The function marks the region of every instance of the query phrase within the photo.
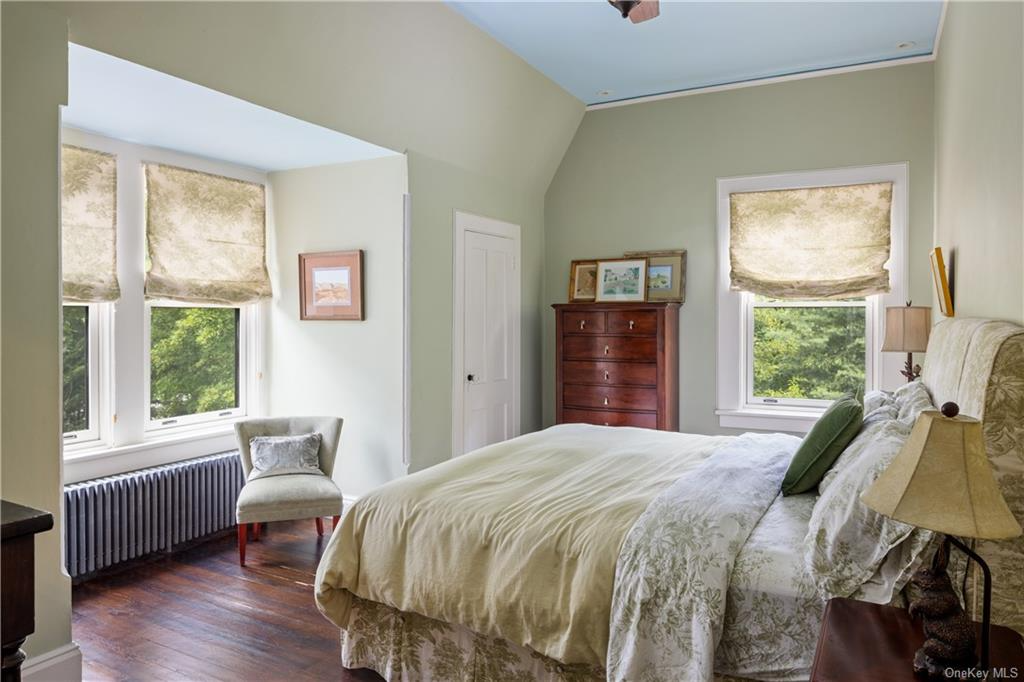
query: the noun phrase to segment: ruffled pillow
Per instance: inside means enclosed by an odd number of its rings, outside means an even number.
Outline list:
[[[899,562],[908,567],[927,542],[927,536],[918,536],[923,532],[910,525],[887,518],[873,511],[861,502],[860,494],[868,488],[897,455],[910,434],[911,427],[900,420],[889,420],[876,423],[862,430],[846,450],[819,488],[821,494],[815,505],[804,542],[805,564],[820,597],[825,600],[837,596],[848,597],[871,579],[893,549],[910,538],[909,553]]]

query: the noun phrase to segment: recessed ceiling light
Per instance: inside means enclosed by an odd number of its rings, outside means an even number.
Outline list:
[[[916,46],[916,41],[905,41],[897,44],[897,49],[903,50],[912,48]]]
[[[611,90],[598,90],[596,94],[602,97],[609,96],[613,94]]]

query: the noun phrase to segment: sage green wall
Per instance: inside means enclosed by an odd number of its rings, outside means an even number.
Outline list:
[[[544,193],[584,112],[581,103],[452,10],[440,3],[128,3],[59,3],[69,18],[73,41],[389,148],[408,152],[412,216],[412,362],[411,471],[447,458],[451,451],[451,361],[452,215],[457,208],[523,225],[523,292],[522,425],[526,429],[538,427],[537,389],[541,362],[538,338]]]
[[[524,433],[540,428],[540,349],[544,237],[543,196],[530,192],[512,190],[507,183],[478,175],[421,154],[409,153],[410,191],[412,198],[412,243],[415,256],[412,265],[412,348],[413,452],[412,471],[447,460],[451,454],[452,409],[451,403],[452,361],[451,332],[452,328],[453,208],[521,225],[522,261],[520,271],[522,279],[521,362],[521,426]]]
[[[2,318],[3,338],[0,437],[2,498],[49,511],[55,515],[55,528],[36,537],[35,589],[36,629],[24,648],[31,657],[70,643],[70,580],[62,571],[60,538],[62,533],[61,450],[60,249],[58,169],[59,157],[59,105],[66,101],[66,23],[60,15],[30,4],[2,3],[2,155],[0,159],[2,219]]]
[[[334,477],[345,495],[360,495],[406,472],[403,462],[403,291],[404,227],[403,196],[407,189],[406,157],[399,155],[377,159],[269,173],[274,226],[268,240],[268,264],[274,292],[265,317],[266,397],[270,415],[335,415],[345,418]],[[300,321],[298,253],[363,249],[364,321]]]
[[[1024,6],[1019,2],[949,2],[935,71],[936,209],[935,243],[943,248],[953,280],[955,313],[959,317],[993,317],[1024,323],[1024,122]]]
[[[933,137],[932,130],[933,69],[929,62],[677,98],[587,112],[546,195],[545,288],[547,303],[566,301],[569,262],[574,259],[619,255],[628,250],[683,248],[688,249],[687,298],[680,315],[680,430],[701,433],[723,433],[714,414],[716,395],[716,179],[721,177],[897,162],[909,162],[910,256],[910,293],[917,300],[930,300],[928,253],[932,238]],[[545,305],[543,390],[545,423],[552,423],[554,413],[554,315]]]

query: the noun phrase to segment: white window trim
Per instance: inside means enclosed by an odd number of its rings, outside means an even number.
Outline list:
[[[748,315],[749,306],[744,305],[744,292],[731,291],[729,253],[730,223],[729,194],[739,192],[802,188],[891,181],[893,185],[890,258],[887,264],[890,274],[891,292],[870,298],[868,310],[870,321],[867,340],[866,381],[868,389],[899,385],[899,360],[880,351],[885,306],[904,305],[906,300],[908,267],[908,165],[904,163],[889,164],[822,170],[725,178],[717,180],[717,235],[718,253],[717,284],[717,413],[721,427],[778,431],[807,432],[824,410],[824,405],[750,405],[747,399],[748,372],[747,347],[752,330]]]
[[[98,376],[99,380],[98,438],[91,441],[64,445],[64,482],[80,481],[235,449],[233,424],[243,418],[262,415],[264,411],[262,387],[265,363],[262,319],[267,304],[245,305],[239,321],[244,327],[244,344],[240,349],[240,375],[244,356],[245,378],[240,377],[240,402],[246,408],[216,421],[199,419],[180,421],[176,428],[148,429],[148,305],[143,296],[145,243],[144,163],[151,162],[173,165],[262,184],[266,187],[267,234],[272,234],[272,194],[267,175],[261,171],[154,147],[149,147],[65,127],[62,131],[62,142],[117,155],[117,252],[121,299],[115,303],[95,304],[99,310]]]

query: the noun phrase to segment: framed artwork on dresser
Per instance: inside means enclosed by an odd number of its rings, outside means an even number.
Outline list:
[[[625,257],[646,257],[648,261],[647,290],[647,302],[677,302],[681,303],[685,302],[686,249],[681,250],[643,251],[625,253]]]
[[[621,259],[599,260],[597,264],[597,284],[595,302],[645,302],[647,290],[647,258],[623,258]]]
[[[596,295],[597,260],[575,260],[571,262],[568,301],[572,303],[581,302],[594,302]]]

